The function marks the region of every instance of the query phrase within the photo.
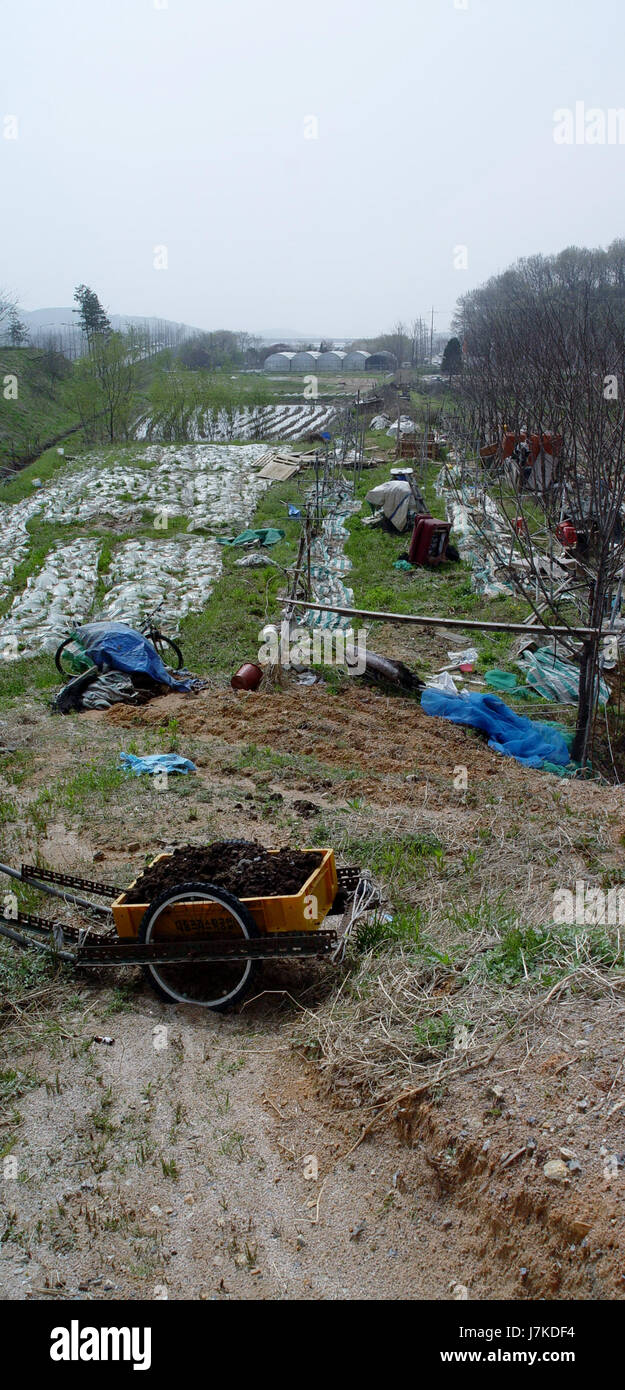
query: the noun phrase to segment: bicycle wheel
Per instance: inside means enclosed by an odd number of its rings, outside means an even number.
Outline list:
[[[63,641],[56,650],[54,659],[57,669],[62,676],[70,677],[81,673],[89,668],[91,664],[89,659],[74,638],[70,636]]]
[[[183,667],[183,656],[181,651],[177,644],[172,640],[159,633],[154,633],[150,635],[149,639],[166,668],[170,670],[177,671]]]

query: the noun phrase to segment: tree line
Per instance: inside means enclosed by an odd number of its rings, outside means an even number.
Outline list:
[[[580,660],[580,693],[573,756],[583,763],[588,760],[597,716],[598,687],[607,627],[620,610],[625,570],[625,411],[625,240],[616,240],[606,249],[569,248],[556,255],[525,258],[460,299],[454,325],[463,346],[463,371],[456,389],[450,426],[462,464],[482,456],[490,490],[498,492],[500,508],[510,527],[510,545],[524,563],[510,568],[510,577],[519,593],[529,600],[545,630],[558,621],[590,629],[595,633],[583,642]],[[563,594],[555,593],[547,562],[565,521],[573,527],[575,568]],[[516,441],[512,455],[505,458],[504,435]],[[503,568],[506,543],[498,548]],[[539,449],[533,468],[530,449]],[[485,546],[494,544],[484,530]],[[536,507],[543,521],[536,526]],[[567,644],[573,655],[577,643]]]

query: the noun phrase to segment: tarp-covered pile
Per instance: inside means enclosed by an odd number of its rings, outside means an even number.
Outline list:
[[[380,484],[369,490],[365,500],[373,506],[381,508],[383,516],[393,527],[398,532],[403,532],[412,520],[416,511],[416,505],[414,495],[408,482],[399,479],[395,479]]]
[[[95,622],[77,628],[72,636],[93,665],[103,672],[111,670],[148,676],[155,681],[180,691],[186,691],[192,688],[191,680],[177,681],[171,676],[154,647],[145,636],[123,623]]]

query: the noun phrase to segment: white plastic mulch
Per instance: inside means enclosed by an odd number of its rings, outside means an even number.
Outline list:
[[[345,482],[334,486],[326,497],[326,512],[323,519],[321,535],[313,541],[311,549],[311,574],[314,602],[326,602],[333,606],[352,607],[354,600],[353,590],[343,581],[351,568],[351,562],[344,552],[344,546],[349,534],[345,523],[350,516],[360,510],[362,503],[354,500],[352,484]],[[309,610],[303,621],[307,626],[323,628],[351,630],[351,618],[327,611]],[[311,501],[315,494],[313,489],[310,494]]]
[[[40,493],[46,521],[64,524],[95,521],[101,518],[123,518],[129,507],[187,517],[190,529],[221,524],[245,524],[268,483],[257,476],[252,465],[266,451],[261,443],[236,446],[190,444],[179,446],[152,445],[138,457],[154,465],[149,468],[120,463],[103,468],[96,465],[84,466],[60,476]]]
[[[41,508],[41,500],[38,494],[32,496],[13,506],[0,506],[0,603],[6,598],[16,568],[26,556],[30,547],[30,537],[25,525]]]
[[[88,614],[95,595],[100,544],[92,539],[78,539],[69,544],[52,550],[39,574],[29,577],[25,590],[15,598],[7,616],[0,624],[0,656],[9,659],[19,656],[33,656],[42,649],[52,653],[76,617]]]
[[[102,616],[132,624],[158,607],[157,622],[168,633],[175,631],[178,621],[190,611],[199,611],[205,606],[222,569],[221,548],[214,540],[194,538],[189,540],[182,536],[174,541],[129,541],[116,550],[108,575],[113,582],[101,607]]]
[[[271,483],[259,477],[256,463],[266,452],[264,444],[226,445],[206,444],[152,445],[140,451],[120,451],[120,460],[109,463],[96,453],[58,473],[52,481],[31,496],[14,504],[0,503],[0,602],[7,597],[16,566],[28,555],[31,539],[25,525],[35,516],[56,525],[129,526],[141,514],[155,517],[154,539],[121,543],[114,553],[109,574],[111,585],[99,613],[132,622],[163,603],[158,619],[171,629],[184,614],[204,608],[221,568],[220,548],[213,539],[188,536],[188,532],[225,527],[232,536],[249,524],[259,499]],[[31,656],[42,649],[50,650],[75,622],[92,617],[100,543],[94,538],[80,538],[67,545],[56,544],[39,574],[32,575],[4,618],[0,618],[0,657]],[[173,538],[166,525],[170,517],[186,517],[188,531]]]
[[[188,426],[189,432],[196,441],[226,442],[232,439],[299,440],[311,433],[327,429],[335,414],[335,407],[327,404],[311,404],[286,404],[271,406],[247,407],[231,412],[223,410],[216,412],[197,410],[192,414]],[[167,427],[167,423],[146,416],[136,428],[136,439],[162,439]]]
[[[485,536],[497,552],[503,554],[510,545],[509,532],[495,503],[483,487],[466,483],[461,488],[458,469],[444,465],[436,480],[436,494],[444,497],[447,519],[451,524],[461,558],[471,566],[472,572],[471,584],[474,592],[490,597],[508,595],[515,590],[510,582],[506,583],[497,578],[495,558],[485,543]]]

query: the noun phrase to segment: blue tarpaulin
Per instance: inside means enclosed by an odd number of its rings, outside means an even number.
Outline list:
[[[474,693],[455,697],[433,688],[425,688],[421,697],[422,708],[428,714],[480,729],[489,735],[488,745],[496,751],[511,757],[530,767],[540,768],[546,763],[565,766],[571,762],[569,748],[561,732],[553,726],[518,715],[495,695]]]
[[[124,752],[120,752],[120,760],[126,769],[138,776],[144,773],[153,774],[162,772],[171,773],[179,772],[185,774],[196,771],[196,766],[192,761],[177,754],[156,754],[140,757]]]
[[[180,691],[188,691],[193,687],[190,680],[176,681],[167,670],[155,649],[145,636],[123,623],[102,621],[88,624],[76,629],[73,635],[87,654],[92,664],[102,671],[116,670],[132,674],[140,673]]]

